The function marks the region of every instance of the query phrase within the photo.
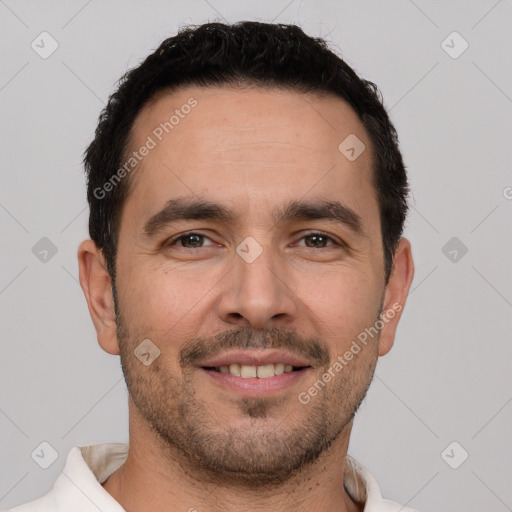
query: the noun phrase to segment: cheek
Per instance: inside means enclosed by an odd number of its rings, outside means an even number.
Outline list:
[[[367,319],[369,314],[377,313],[380,295],[376,281],[370,273],[364,273],[357,269],[348,268],[336,269],[331,272],[320,275],[310,275],[306,280],[302,274],[299,282],[300,294],[306,305],[326,321],[330,319],[344,322],[360,318]]]
[[[332,355],[345,352],[357,336],[376,321],[380,302],[380,293],[376,281],[368,274],[364,274],[348,269],[331,273],[301,281],[310,285],[301,289],[300,296],[303,300],[306,311],[313,312],[311,316],[316,323],[317,334],[326,340],[330,340]]]
[[[196,325],[198,312],[203,309],[212,285],[205,276],[191,278],[189,272],[176,268],[160,265],[156,267],[138,269],[133,267],[123,274],[122,298],[120,300],[123,316],[138,334],[154,340],[162,345],[173,339],[178,340],[195,334],[191,322]]]

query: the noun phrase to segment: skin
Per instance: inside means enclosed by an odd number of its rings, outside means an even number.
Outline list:
[[[395,255],[393,271],[386,287],[378,205],[371,181],[372,149],[367,133],[350,106],[338,98],[279,90],[189,87],[155,97],[138,116],[132,131],[131,148],[139,148],[156,127],[193,95],[199,104],[146,156],[131,177],[130,191],[122,213],[116,264],[117,320],[111,281],[102,254],[91,240],[83,241],[78,252],[80,279],[101,348],[111,354],[120,354],[130,394],[129,406],[130,450],[125,464],[102,485],[129,512],[146,510],[251,511],[303,510],[313,511],[362,511],[363,504],[354,502],[343,488],[343,471],[354,414],[369,387],[378,358],[391,350],[402,310],[397,312],[365,347],[305,406],[296,397],[310,388],[368,325],[373,326],[380,310],[404,304],[415,272],[409,241],[402,237]],[[287,347],[296,342],[298,354],[306,356],[305,346],[318,346],[327,359],[307,370],[298,380],[272,396],[245,398],[218,385],[200,368],[180,365],[180,357],[194,342],[207,351],[234,346],[243,340],[247,347]],[[240,215],[235,223],[206,220],[179,221],[150,238],[143,235],[143,224],[173,197],[205,198],[235,210]],[[269,211],[292,200],[337,200],[354,210],[362,218],[366,236],[359,236],[346,226],[321,219],[274,224]],[[350,133],[363,141],[367,149],[352,163],[337,148]],[[149,337],[162,353],[147,367],[132,354],[140,342]],[[249,235],[261,245],[262,254],[250,264],[237,254],[236,247]],[[165,245],[166,241],[191,230],[207,237],[199,243],[193,238]],[[312,243],[311,230],[333,237]]]

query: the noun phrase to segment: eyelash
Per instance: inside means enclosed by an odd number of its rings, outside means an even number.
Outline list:
[[[313,236],[318,235],[327,239],[333,243],[325,247],[321,247],[320,249],[325,249],[334,245],[337,245],[341,247],[345,247],[345,243],[340,243],[329,235],[320,231],[312,231],[304,234],[299,240]],[[164,245],[166,247],[175,245],[175,243],[190,236],[194,235],[198,235],[204,238],[211,240],[211,238],[199,232],[191,231],[192,232],[183,233],[167,241]],[[181,248],[191,250],[196,250],[204,247],[192,248],[187,248],[182,246]],[[311,249],[315,249],[313,246]]]

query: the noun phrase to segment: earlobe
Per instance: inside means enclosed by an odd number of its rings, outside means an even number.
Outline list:
[[[380,336],[379,343],[379,356],[383,356],[389,352],[393,345],[399,320],[402,314],[409,291],[414,275],[414,264],[412,255],[411,244],[406,238],[401,238],[395,253],[393,268],[386,288],[382,316],[383,325]]]
[[[80,245],[78,251],[79,275],[80,284],[84,293],[92,320],[97,333],[98,344],[108,353],[115,355],[119,354],[115,317],[115,311],[111,280],[107,270],[103,253],[92,240],[85,240]]]

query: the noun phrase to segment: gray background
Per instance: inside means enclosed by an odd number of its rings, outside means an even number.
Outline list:
[[[364,1],[260,0],[241,2],[223,0],[47,2],[0,0],[1,73],[0,80],[1,138],[0,239],[1,383],[0,394],[0,509],[38,497],[52,486],[72,445],[127,441],[127,394],[118,359],[100,350],[77,278],[76,246],[87,236],[88,214],[81,157],[93,134],[99,113],[118,78],[182,25],[218,20],[235,21],[245,19],[299,23],[310,34],[326,37],[358,73],[379,85],[398,131],[413,190],[406,235],[412,242],[417,272],[393,350],[379,362],[372,388],[358,415],[349,451],[374,474],[384,495],[424,511],[512,511],[511,460],[512,402],[510,331],[512,327],[512,185],[511,164],[512,58],[512,1]],[[43,440],[53,445],[60,457],[47,469],[40,468],[30,456]],[[30,46],[43,30],[49,32],[60,47],[44,60]],[[58,250],[42,261],[31,250],[41,238],[48,237]],[[458,59],[448,55],[461,50],[462,40],[446,37],[456,30],[470,46]],[[470,457],[457,469],[449,467],[462,461],[465,449]],[[452,237],[458,237],[454,246],[442,249]]]

